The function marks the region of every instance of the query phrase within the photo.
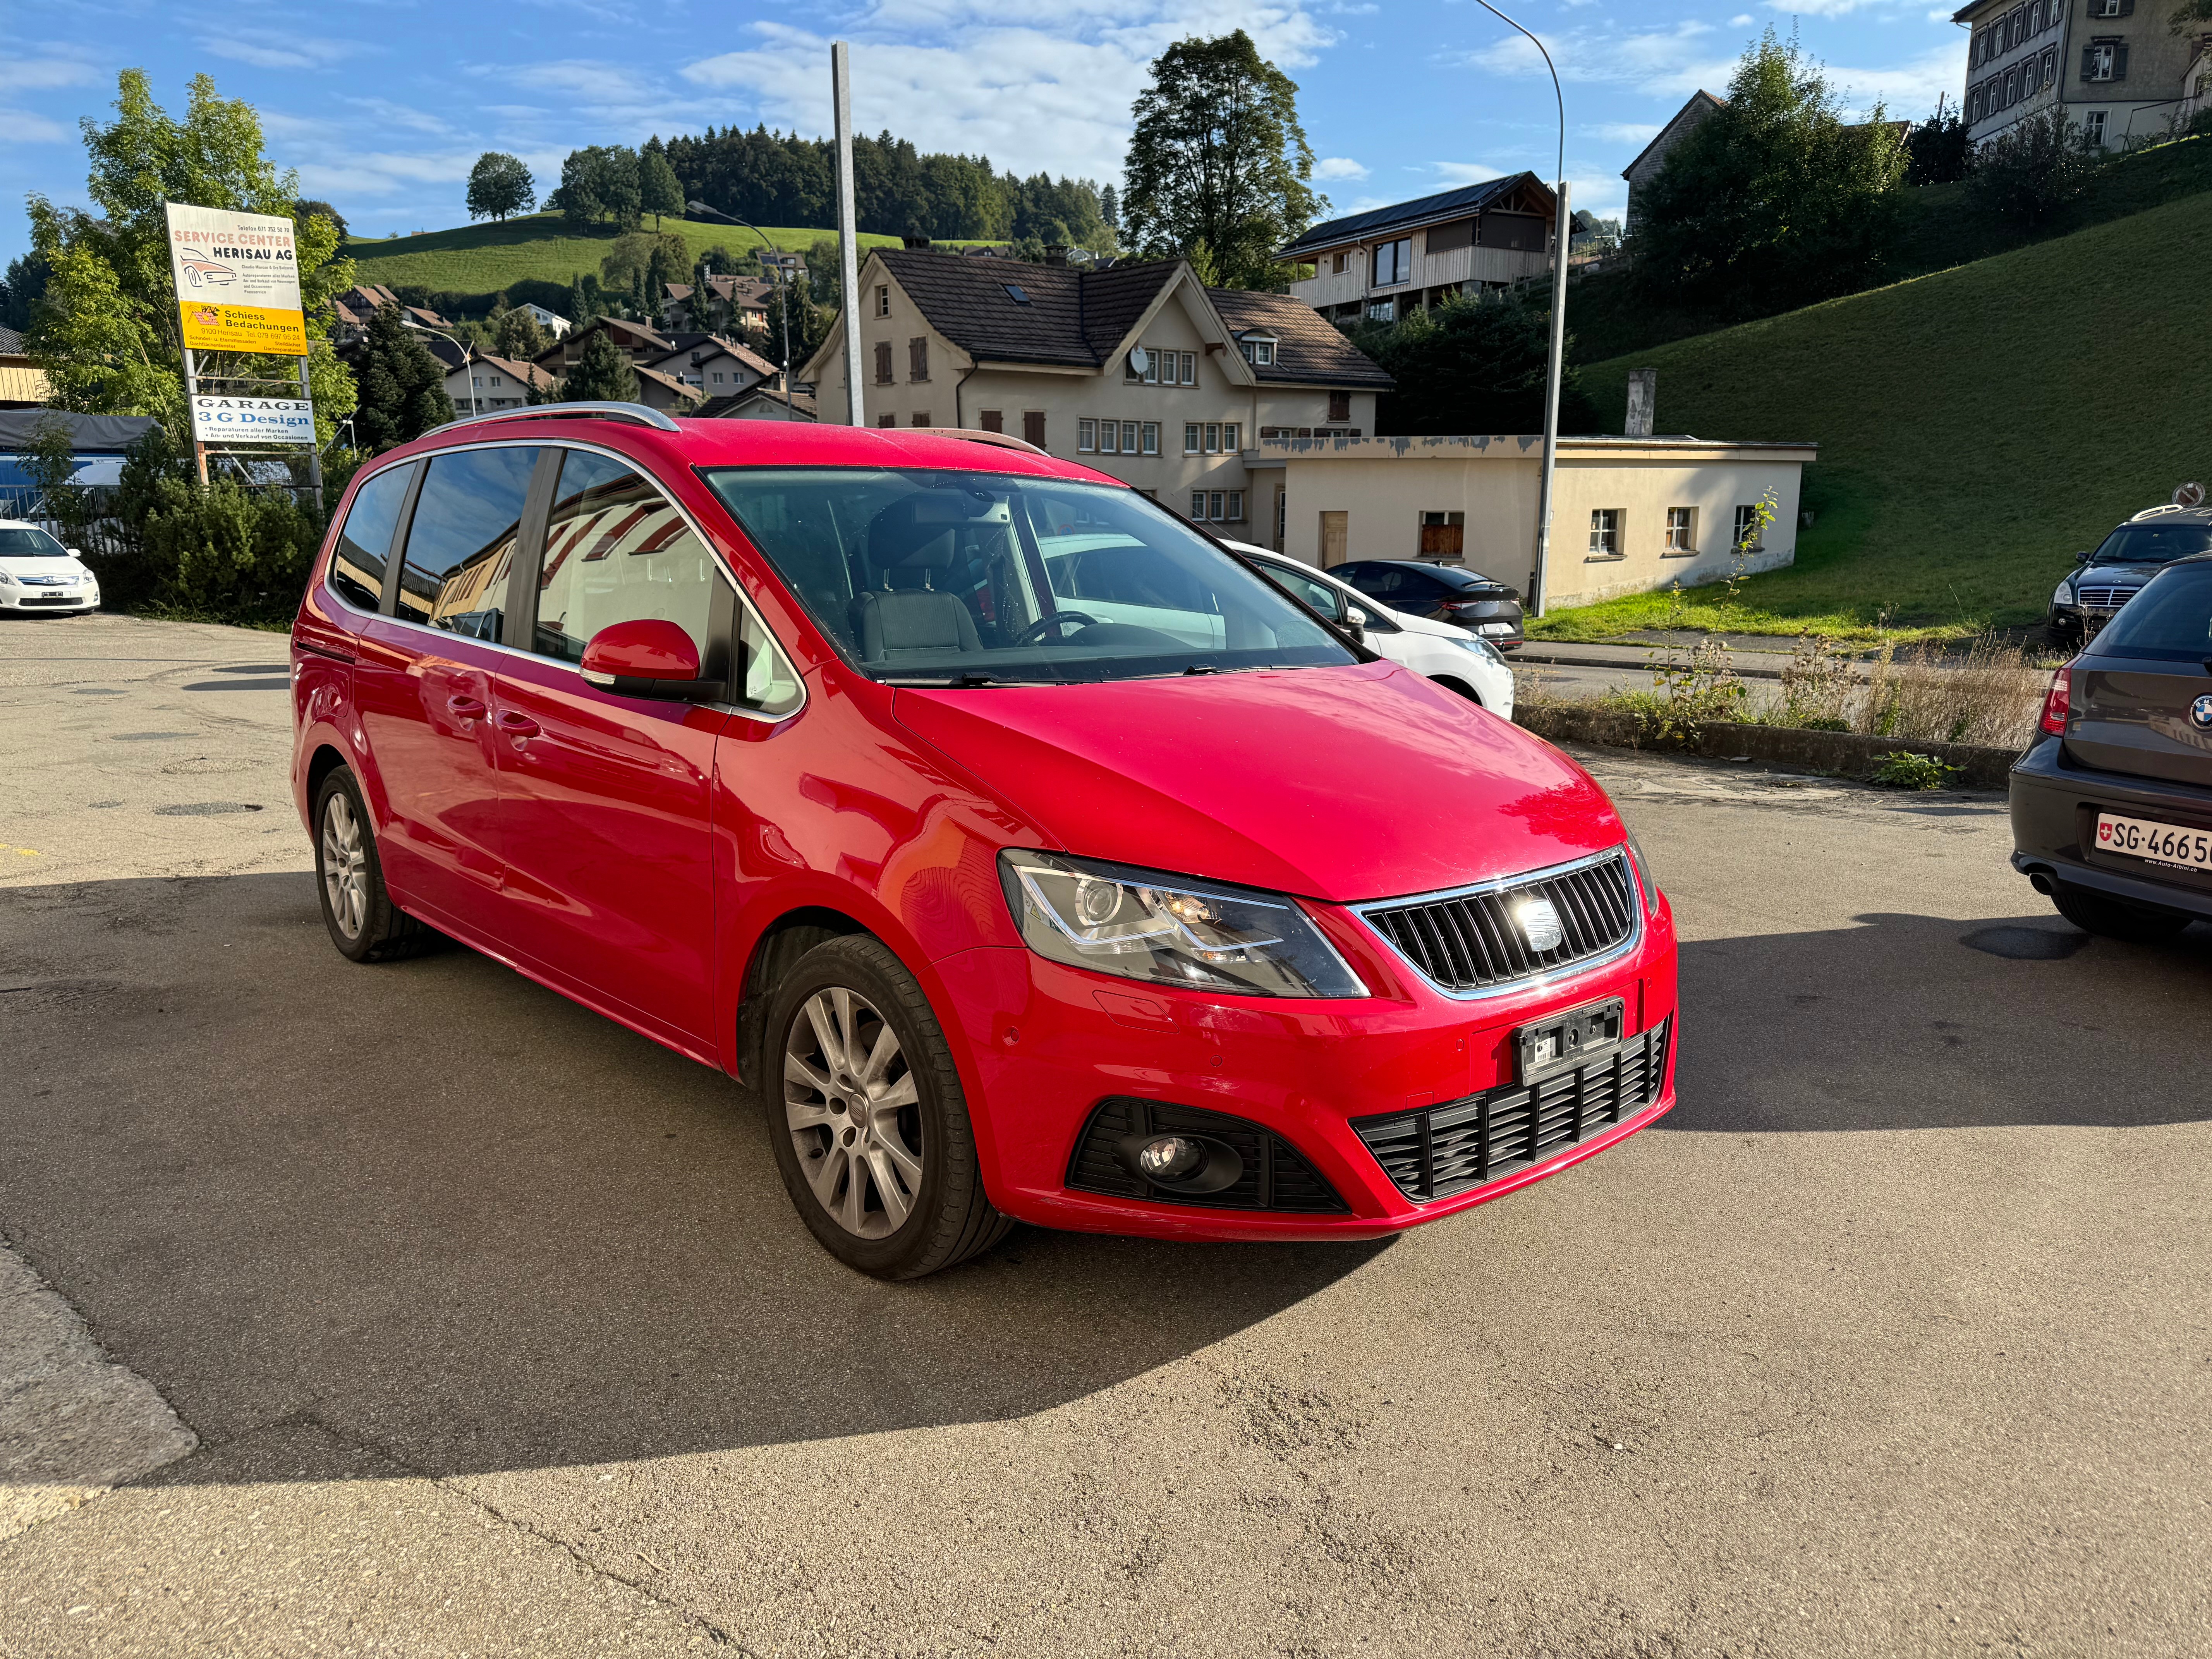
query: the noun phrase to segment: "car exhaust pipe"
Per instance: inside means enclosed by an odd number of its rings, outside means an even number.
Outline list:
[[[2039,869],[2030,872],[2029,878],[2032,887],[2039,893],[2047,897],[2056,896],[2056,884],[2047,871]]]

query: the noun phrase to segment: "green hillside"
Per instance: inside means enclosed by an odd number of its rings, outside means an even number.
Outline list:
[[[1858,633],[1889,611],[1893,623],[1942,635],[2038,622],[2074,550],[2093,545],[2122,516],[2167,499],[2178,482],[2212,476],[2212,196],[2203,192],[2116,221],[1878,290],[1591,364],[1582,374],[1611,431],[1620,430],[1630,368],[1656,367],[1659,429],[1723,439],[1815,439],[1822,458],[1806,475],[1804,503],[1817,520],[1800,534],[1796,566],[1748,580],[1736,613],[1723,618],[1713,588],[1692,595],[1694,623],[1739,631]],[[1553,615],[1536,630],[1552,636],[1595,638],[1653,625],[1667,610],[1663,598],[1646,594]]]
[[[612,225],[580,233],[556,214],[543,214],[392,239],[351,239],[343,252],[358,263],[360,282],[392,286],[409,285],[485,298],[532,281],[566,289],[575,273],[597,274],[618,232]],[[741,257],[760,243],[742,228],[669,219],[662,228],[686,237],[695,258],[718,245]],[[818,240],[835,237],[834,230],[763,226],[763,233],[786,250],[805,251]],[[859,238],[862,249],[900,244],[896,236],[863,233]]]

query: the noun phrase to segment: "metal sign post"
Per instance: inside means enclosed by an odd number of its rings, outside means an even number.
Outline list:
[[[843,354],[848,388],[848,425],[864,426],[860,344],[857,326],[860,314],[857,290],[859,270],[853,149],[849,46],[842,40],[832,44],[833,100],[837,158],[837,185],[842,301]]]
[[[182,347],[182,356],[188,425],[193,425],[190,413],[198,395],[198,383],[197,355],[191,347]],[[200,439],[194,424],[191,445],[198,481],[204,487],[209,483],[209,477],[205,445]]]
[[[1532,594],[1534,616],[1544,617],[1548,595],[1548,568],[1554,513],[1556,453],[1563,369],[1564,321],[1566,297],[1567,258],[1571,231],[1569,183],[1563,178],[1559,181],[1554,235],[1554,276],[1543,451],[1540,489],[1538,538]]]

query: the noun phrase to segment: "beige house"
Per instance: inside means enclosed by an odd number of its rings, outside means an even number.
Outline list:
[[[1657,177],[1674,149],[1711,115],[1723,107],[1726,101],[1700,88],[1693,93],[1682,106],[1660,130],[1620,175],[1629,185],[1622,221],[1624,234],[1633,231],[1635,191]]]
[[[45,371],[33,363],[27,354],[23,336],[15,330],[0,325],[0,409],[43,406],[52,400],[52,388]]]
[[[1372,433],[1376,395],[1392,384],[1388,375],[1306,305],[1287,296],[1205,289],[1184,260],[1116,265],[1103,270],[969,258],[920,249],[873,251],[859,275],[863,417],[872,426],[963,428],[1003,432],[1121,478],[1194,520],[1247,526],[1261,518],[1247,463],[1254,445],[1274,439]],[[842,321],[798,376],[815,385],[820,419],[844,422],[848,407]]]
[[[1281,259],[1315,265],[1316,276],[1291,283],[1290,294],[1332,320],[1399,320],[1412,307],[1439,303],[1447,296],[1505,289],[1548,273],[1555,194],[1532,173],[1524,173],[1337,219],[1315,227],[1279,251]]]
[[[2110,150],[2166,134],[2173,125],[2190,92],[2189,72],[2212,29],[2178,34],[2169,25],[2172,1],[2168,0],[1976,0],[1954,12],[1953,21],[1970,31],[1966,82],[1960,102],[1972,142],[1978,145],[2021,121],[2057,108],[2094,143]]]
[[[459,414],[481,413],[520,406],[527,403],[533,391],[542,394],[552,391],[557,383],[551,374],[536,364],[494,356],[472,356],[465,365],[447,368],[444,386]],[[437,353],[442,365],[447,362],[447,351]]]
[[[1802,469],[1819,454],[1815,443],[1725,442],[1684,437],[1560,439],[1547,604],[1569,606],[1675,584],[1697,585],[1729,574],[1732,550],[1765,501],[1773,515],[1745,568],[1770,569],[1794,561]],[[1462,563],[1528,591],[1534,556],[1542,440],[1534,435],[1267,441],[1244,459],[1259,492],[1280,518],[1279,550],[1324,568],[1352,559],[1438,558]]]

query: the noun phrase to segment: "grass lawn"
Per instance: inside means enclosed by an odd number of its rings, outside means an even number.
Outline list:
[[[343,252],[358,263],[360,282],[388,285],[418,284],[431,289],[488,296],[531,280],[566,287],[579,271],[596,276],[618,232],[611,224],[586,234],[576,231],[557,214],[542,213],[497,223],[487,222],[412,236],[349,240]],[[668,219],[662,226],[685,237],[695,258],[718,245],[741,257],[760,243],[742,228]],[[763,233],[787,251],[805,252],[816,240],[836,236],[832,229],[762,227]],[[861,233],[860,249],[900,246],[898,236]]]
[[[1893,625],[1929,638],[2039,623],[2075,550],[2092,546],[2126,514],[2166,501],[2179,482],[2212,477],[2212,192],[2197,194],[2070,234],[1888,287],[1587,366],[1583,374],[1609,430],[1620,431],[1631,367],[1658,368],[1658,428],[1711,438],[1818,441],[1822,459],[1805,474],[1804,506],[1816,514],[1790,568],[1748,578],[1729,614],[1716,587],[1688,593],[1683,625],[1733,631],[1868,635],[1886,611]],[[1530,630],[1547,638],[1601,639],[1668,622],[1668,598],[1650,593],[1554,613]]]

